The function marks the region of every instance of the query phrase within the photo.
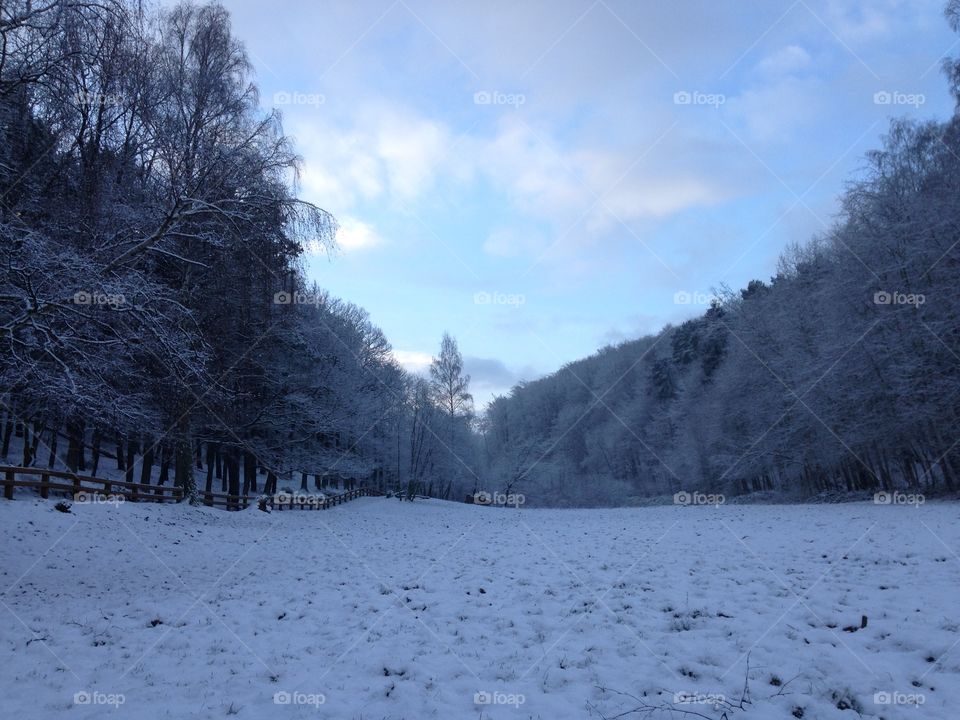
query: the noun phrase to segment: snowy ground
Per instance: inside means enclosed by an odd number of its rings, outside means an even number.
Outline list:
[[[728,718],[953,718],[960,712],[960,505],[928,503],[920,508],[894,505],[670,507],[615,510],[512,510],[445,503],[364,498],[324,512],[244,513],[166,505],[74,505],[70,515],[54,511],[52,502],[21,498],[0,503],[4,545],[0,561],[0,657],[7,718],[241,718],[496,719],[612,717],[633,709],[661,705],[720,719],[726,698]],[[623,717],[682,718],[698,716],[645,711]],[[741,705],[749,657],[749,702]]]

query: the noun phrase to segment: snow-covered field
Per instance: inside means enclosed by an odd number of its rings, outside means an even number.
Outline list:
[[[669,507],[614,510],[511,510],[437,502],[364,498],[324,512],[242,513],[167,505],[74,505],[70,514],[56,512],[52,502],[21,498],[0,502],[2,607],[0,648],[5,716],[20,718],[365,718],[369,719],[478,718],[698,717],[667,712],[668,707],[710,718],[878,718],[960,717],[960,505],[888,505]]]

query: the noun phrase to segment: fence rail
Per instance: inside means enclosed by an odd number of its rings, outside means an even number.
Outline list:
[[[158,502],[170,501],[179,502],[184,497],[182,488],[174,486],[140,484],[76,474],[72,472],[38,468],[10,466],[0,466],[0,471],[3,475],[4,497],[12,500],[14,487],[38,488],[41,498],[47,498],[50,490],[72,491],[75,495],[82,493],[113,495],[122,495],[127,500]],[[18,480],[17,475],[38,476],[39,480]]]
[[[58,470],[12,466],[0,466],[4,497],[12,500],[14,496],[14,487],[38,489],[41,498],[48,498],[50,490],[72,492],[75,497],[82,494],[123,496],[125,500],[151,502],[181,502],[184,497],[183,488],[176,486],[152,485],[113,480]],[[206,506],[221,507],[229,511],[244,509],[262,499],[267,508],[280,510],[322,510],[362,496],[380,496],[382,492],[373,488],[361,487],[335,495],[320,496],[303,493],[281,493],[271,496],[249,495],[237,495],[200,491],[198,495]],[[21,479],[17,476],[39,477],[39,480]]]
[[[271,496],[249,495],[231,495],[222,493],[204,492],[198,493],[205,505],[216,507],[222,506],[229,510],[244,509],[263,498],[268,508],[278,510],[322,510],[362,496],[382,496],[382,492],[373,488],[361,487],[338,494],[321,496],[304,493],[281,493]]]

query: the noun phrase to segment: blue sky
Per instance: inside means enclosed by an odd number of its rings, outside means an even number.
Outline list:
[[[633,338],[702,312],[711,289],[724,282],[735,288],[773,275],[779,253],[788,243],[805,241],[831,223],[844,182],[862,168],[864,152],[878,146],[890,117],[944,118],[954,109],[939,68],[942,57],[960,50],[942,15],[943,0],[688,0],[508,2],[224,0],[255,67],[263,106],[279,108],[303,158],[301,195],[332,212],[342,224],[338,254],[308,258],[308,275],[335,294],[367,308],[407,368],[423,370],[446,329],[459,340],[480,406],[521,379],[533,379],[612,342]]]

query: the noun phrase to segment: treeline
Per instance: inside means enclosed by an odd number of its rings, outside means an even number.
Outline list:
[[[449,495],[452,482],[473,472],[461,458],[468,457],[467,413],[457,405],[451,412],[438,385],[407,375],[392,358],[390,344],[363,310],[307,284],[301,267],[306,248],[325,252],[334,246],[337,224],[329,213],[296,197],[297,157],[277,114],[262,111],[244,47],[231,33],[228,14],[220,5],[186,3],[160,10],[132,0],[10,1],[0,4],[0,376],[3,456],[10,454],[12,437],[20,437],[18,464],[63,463],[73,471],[98,472],[105,456],[132,481],[176,482],[192,492],[197,481],[232,492],[275,491],[278,485],[323,486],[332,479]]]
[[[823,492],[910,489],[927,493],[960,489],[960,449],[957,438],[960,361],[960,117],[944,123],[894,122],[882,150],[869,153],[866,172],[848,186],[836,225],[806,245],[787,250],[770,282],[754,281],[738,293],[722,290],[703,316],[642,339],[607,348],[544,379],[518,387],[491,405],[484,432],[487,467],[501,487],[527,493],[529,500],[549,504],[611,504],[683,490],[734,494],[776,490],[801,497]],[[960,74],[956,60],[945,65],[954,97],[960,102]],[[948,18],[957,30],[960,2],[949,5]]]

